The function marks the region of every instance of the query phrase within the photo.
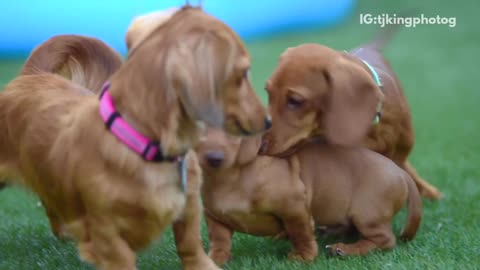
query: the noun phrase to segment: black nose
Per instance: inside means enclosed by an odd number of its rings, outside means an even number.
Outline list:
[[[267,116],[265,119],[265,128],[266,130],[270,129],[272,125],[272,121],[270,116]]]
[[[217,168],[221,166],[224,159],[224,153],[222,152],[216,151],[214,152],[210,152],[206,154],[206,158],[208,165],[214,168]]]

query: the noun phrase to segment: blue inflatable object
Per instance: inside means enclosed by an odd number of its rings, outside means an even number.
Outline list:
[[[54,35],[61,34],[80,34],[94,36],[103,40],[121,52],[125,52],[124,36],[127,28],[134,17],[139,15],[166,8],[183,5],[186,1],[172,0],[139,0],[133,1],[111,0],[76,0],[71,1],[57,0],[19,0],[15,1],[0,1],[0,8],[2,14],[0,18],[0,54],[23,54],[28,53],[37,45]],[[353,9],[355,0],[297,0],[293,1],[277,0],[203,0],[203,7],[209,13],[223,20],[244,38],[248,38],[270,32],[277,32],[288,29],[297,29],[307,26],[327,27],[338,23],[345,19]]]

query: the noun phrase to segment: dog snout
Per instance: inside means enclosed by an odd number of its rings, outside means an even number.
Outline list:
[[[206,154],[206,160],[209,166],[213,168],[217,168],[221,166],[223,161],[224,161],[224,153],[219,151],[213,151]]]
[[[267,115],[264,121],[265,123],[265,130],[266,130],[270,129],[272,125],[272,121],[270,115]]]

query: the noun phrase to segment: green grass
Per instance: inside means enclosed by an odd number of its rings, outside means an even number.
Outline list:
[[[286,257],[290,247],[290,243],[238,234],[234,236],[233,259],[225,268],[229,270],[252,269],[272,269],[276,270],[299,269],[480,269],[480,105],[480,96],[478,68],[480,38],[475,1],[421,1],[384,1],[366,0],[357,8],[356,13],[400,12],[414,6],[427,15],[457,16],[457,27],[424,25],[413,28],[405,28],[398,33],[386,53],[403,84],[411,107],[416,133],[416,145],[411,159],[421,175],[439,187],[445,193],[445,198],[438,202],[425,201],[423,223],[416,239],[408,243],[400,242],[398,248],[388,252],[377,252],[363,258],[332,259],[325,256],[322,248],[319,256],[314,263],[308,264],[289,262]],[[50,232],[44,210],[37,206],[37,199],[32,195],[16,188],[10,188],[0,192],[0,270],[47,269],[93,269],[79,261],[73,243],[57,241]],[[254,63],[252,70],[254,85],[264,100],[263,85],[275,66],[279,54],[287,47],[306,42],[319,42],[338,49],[347,49],[368,41],[377,31],[379,27],[359,25],[357,14],[348,22],[333,29],[318,31],[309,31],[269,37],[248,42]],[[181,269],[175,250],[172,233],[169,229],[159,242],[140,254],[138,264],[140,269]],[[20,61],[0,62],[0,84],[4,84],[14,77],[24,59]],[[404,212],[396,218],[394,227],[397,233],[403,224]],[[321,247],[336,239],[318,239]],[[206,243],[205,227],[203,234]]]

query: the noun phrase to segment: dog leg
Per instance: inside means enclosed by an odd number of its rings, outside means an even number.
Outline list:
[[[208,257],[203,248],[200,229],[201,227],[201,214],[202,210],[199,193],[194,194],[188,194],[184,216],[173,224],[173,229],[177,248],[177,252],[182,262],[183,268],[186,270],[220,270],[209,257]]]
[[[66,237],[65,233],[64,233],[62,224],[59,217],[58,216],[55,212],[42,201],[43,202],[41,202],[44,208],[50,224],[52,231],[52,232],[57,239],[65,239]]]
[[[189,164],[188,173],[187,196],[185,208],[183,215],[180,220],[175,221],[173,225],[173,229],[177,248],[177,252],[180,257],[184,269],[187,270],[220,270],[219,269],[212,260],[208,257],[203,248],[201,236],[201,218],[202,208],[200,196],[200,188],[202,179],[201,170],[194,154],[189,154],[188,157],[189,158],[188,163]]]
[[[188,196],[187,201],[187,207],[185,215],[181,220],[174,222],[173,227],[178,255],[180,256],[184,270],[217,270],[219,269],[211,259],[206,254],[203,248],[200,229],[201,225],[201,211],[200,198]],[[191,207],[193,203],[194,207]]]
[[[441,192],[434,186],[419,176],[417,172],[413,166],[408,162],[410,161],[406,161],[402,167],[413,178],[418,189],[421,195],[426,198],[433,200],[437,200],[442,198],[441,197],[443,196]]]
[[[303,261],[313,261],[318,254],[318,246],[316,242],[311,216],[303,200],[297,200],[295,201],[289,202],[285,205],[288,205],[288,212],[282,214],[281,218],[284,224],[287,237],[293,244],[293,249],[289,254],[289,259],[297,259]]]
[[[367,255],[371,251],[377,249],[390,249],[394,247],[396,243],[395,237],[391,229],[391,223],[386,223],[376,224],[370,221],[363,224],[355,224],[358,230],[362,237],[359,241],[351,244],[338,243],[331,245],[326,245],[327,252],[329,255],[336,256],[347,256],[356,255],[363,256]]]
[[[290,240],[293,245],[293,249],[289,254],[289,259],[297,259],[303,261],[313,261],[318,254],[318,246],[316,242],[314,230],[314,222],[307,203],[307,195],[306,188],[300,177],[300,164],[298,158],[293,155],[289,160],[291,181],[289,185],[288,196],[278,196],[279,200],[274,204],[276,209],[275,214],[282,220],[286,234],[286,238]]]
[[[82,259],[94,265],[99,269],[104,270],[137,270],[136,263],[136,255],[125,240],[120,237],[112,226],[102,226],[102,224],[97,223],[93,224],[90,224],[88,234],[91,238],[89,240],[85,239],[79,243],[78,250]]]
[[[233,231],[226,226],[218,222],[206,213],[205,214],[207,224],[210,243],[209,250],[209,255],[212,259],[218,266],[222,266],[226,263],[231,259],[231,251]]]

